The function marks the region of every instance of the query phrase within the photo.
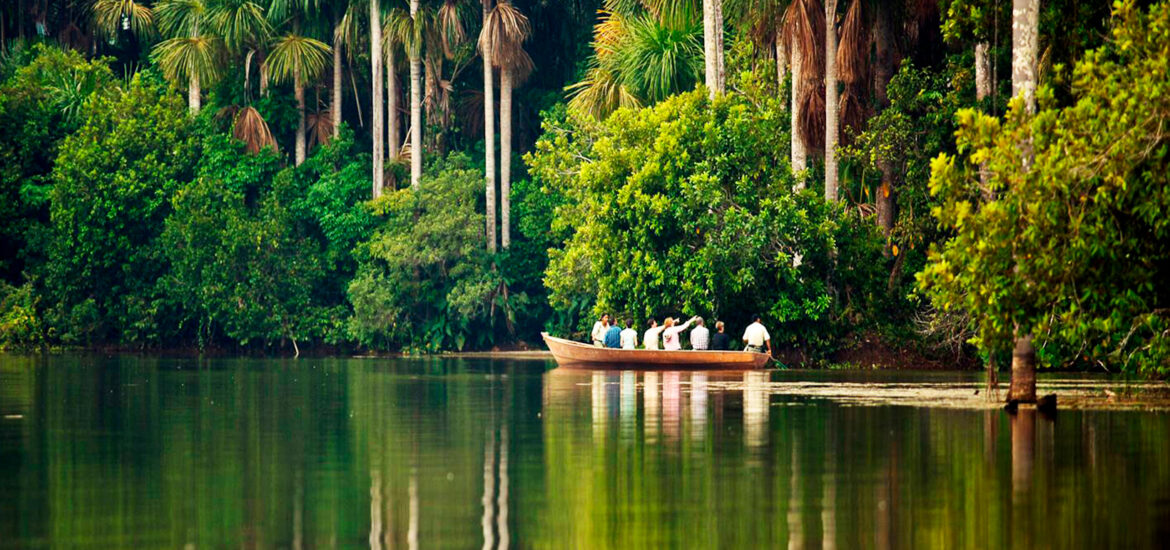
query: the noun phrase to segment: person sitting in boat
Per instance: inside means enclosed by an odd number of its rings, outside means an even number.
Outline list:
[[[743,340],[746,345],[745,350],[760,353],[766,348],[769,355],[771,355],[772,351],[770,343],[770,336],[767,330],[761,323],[761,316],[757,314],[752,316],[753,322],[746,328],[743,336]]]
[[[613,317],[609,317],[609,325],[604,334],[604,346],[607,348],[611,348],[616,349],[621,347],[620,338],[621,329],[617,325],[616,321]]]
[[[730,349],[730,341],[729,337],[725,332],[725,325],[723,321],[717,321],[715,325],[716,333],[711,336],[710,349],[713,350],[726,351]]]
[[[693,317],[682,325],[678,325],[676,320],[668,317],[665,322],[665,326],[663,330],[663,350],[681,350],[681,340],[680,333],[688,328],[698,317]]]
[[[632,328],[634,320],[627,318],[625,322],[626,328],[620,332],[621,349],[636,349],[637,345],[637,336],[636,331]]]
[[[659,337],[664,328],[664,327],[658,325],[655,319],[651,318],[646,321],[649,328],[645,331],[643,341],[645,350],[655,350],[659,349]]]
[[[696,327],[690,331],[690,341],[693,350],[707,350],[709,347],[709,330],[704,325],[704,319],[698,316],[695,320]]]
[[[604,338],[609,322],[609,316],[605,313],[594,325],[591,334],[592,343],[596,347],[603,347],[604,343],[603,342]]]

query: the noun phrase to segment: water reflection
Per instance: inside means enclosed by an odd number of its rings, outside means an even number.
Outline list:
[[[0,359],[0,547],[510,548],[705,547],[763,548],[1034,547],[1159,547],[1170,533],[1170,414],[1141,412],[1063,412],[1054,422],[1025,409],[1013,417],[1001,411],[963,411],[900,407],[847,407],[812,398],[770,394],[769,373],[721,373],[548,370],[539,364],[408,361],[172,361],[129,359]]]

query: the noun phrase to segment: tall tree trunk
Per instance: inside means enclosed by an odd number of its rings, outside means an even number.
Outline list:
[[[838,102],[836,58],[837,42],[836,16],[837,8],[837,0],[825,0],[825,90],[826,124],[825,147],[825,198],[829,201],[835,201],[838,197],[838,169],[836,161],[836,148],[838,140],[839,110]]]
[[[501,228],[501,245],[506,250],[510,244],[510,180],[512,116],[513,73],[509,70],[503,68],[500,72],[500,177]]]
[[[1023,97],[1026,109],[1030,113],[1035,112],[1035,91],[1037,83],[1039,30],[1038,26],[1039,0],[1013,0],[1012,21],[1013,36],[1012,69],[1013,97]],[[1008,399],[1030,403],[1036,401],[1035,375],[1035,353],[1030,332],[1022,334],[1017,328],[1012,364],[1012,376]],[[1033,159],[1031,138],[1026,138],[1019,146],[1025,172],[1030,170]]]
[[[486,234],[488,251],[493,253],[497,250],[496,241],[496,203],[495,178],[496,164],[494,136],[495,132],[494,117],[494,89],[492,66],[492,45],[489,40],[485,40],[482,48],[484,93],[485,162],[486,178],[485,190],[486,204]],[[491,10],[491,0],[482,0],[482,14],[484,25],[488,25],[488,20]]]
[[[341,49],[341,45],[336,38],[336,32],[339,21],[339,16],[335,16],[333,58],[333,64],[332,68],[333,72],[331,104],[330,109],[332,117],[333,129],[333,135],[335,138],[340,136],[341,125],[342,121],[342,88],[343,70]]]
[[[193,72],[189,75],[188,94],[189,109],[192,114],[198,114],[201,108],[201,91],[199,78],[197,74]]]
[[[371,124],[372,142],[372,167],[373,197],[380,197],[384,189],[384,146],[382,82],[382,72],[383,68],[382,57],[382,20],[379,0],[370,0],[370,39],[372,94],[371,104],[372,118]]]
[[[879,109],[885,109],[889,104],[887,89],[897,63],[889,18],[889,8],[885,2],[877,2],[874,23],[875,64],[874,69],[874,93]],[[889,159],[883,155],[877,159],[878,168],[882,179],[876,197],[877,222],[888,240],[896,221],[896,205],[894,189],[895,170]]]
[[[787,50],[785,42],[779,35],[778,31],[775,45],[776,67],[778,90],[782,90],[787,76]]]
[[[294,90],[298,113],[298,123],[295,142],[295,164],[298,166],[302,164],[306,157],[306,149],[305,120],[306,116],[305,95],[305,91],[301,76],[301,72],[298,66],[294,71]]]
[[[794,173],[807,169],[807,149],[798,130],[801,110],[799,99],[802,85],[803,69],[802,53],[798,44],[793,44],[790,51],[792,75],[790,120],[791,154],[791,167]],[[799,178],[796,184],[797,189],[804,189],[805,185],[803,178]]]
[[[400,93],[396,70],[396,50],[393,43],[387,51],[387,58],[385,66],[386,75],[388,132],[389,155],[392,160],[397,158],[400,152],[401,134],[399,119],[399,103]]]
[[[721,0],[703,0],[704,48],[705,74],[705,82],[711,99],[724,92],[722,74],[722,56],[723,52],[722,39]]]
[[[420,187],[422,171],[422,163],[424,147],[422,143],[423,137],[422,119],[421,44],[412,44],[410,48],[411,107],[411,187],[416,190]],[[413,20],[418,24],[419,0],[410,0],[410,13]]]
[[[975,45],[975,69],[976,91],[977,100],[981,102],[990,94],[992,83],[991,77],[989,43],[981,42]],[[998,388],[998,377],[995,353],[991,352],[988,356],[985,367],[986,375],[986,387],[990,398],[991,390]],[[980,166],[979,173],[982,189],[982,197],[985,203],[994,200],[995,196],[990,187],[990,175],[987,170],[987,165],[985,161]]]

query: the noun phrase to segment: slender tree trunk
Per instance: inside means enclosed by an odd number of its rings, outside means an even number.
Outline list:
[[[372,95],[371,101],[372,165],[373,197],[380,197],[384,189],[384,140],[383,120],[382,75],[383,66],[382,59],[382,20],[379,0],[370,0],[370,40]]]
[[[888,8],[885,2],[877,2],[874,24],[875,61],[874,72],[874,93],[879,109],[885,109],[889,104],[887,89],[894,72],[896,61],[893,46],[893,38],[890,27]],[[892,163],[884,155],[879,158],[877,163],[882,180],[877,192],[875,203],[877,214],[877,222],[883,233],[888,239],[896,222],[896,206],[894,186],[895,172]]]
[[[410,49],[411,106],[411,186],[416,190],[420,188],[424,147],[422,143],[423,138],[421,74],[421,44],[413,44]],[[417,25],[419,5],[419,0],[411,0],[410,7],[410,15]]]
[[[496,202],[495,179],[496,163],[494,136],[495,132],[494,117],[494,87],[491,61],[492,57],[492,44],[485,39],[482,50],[484,91],[485,143],[485,159],[486,181],[485,193],[486,199],[486,224],[487,248],[489,252],[496,252]],[[482,14],[485,27],[491,10],[491,0],[482,0]]]
[[[837,9],[837,0],[825,0],[825,77],[826,95],[825,99],[826,113],[825,160],[825,198],[829,201],[835,201],[838,197],[838,169],[836,159],[836,148],[838,140],[839,110],[838,101],[836,55],[837,45],[836,15]]]
[[[200,83],[198,75],[193,72],[189,76],[188,91],[189,110],[193,114],[198,114],[201,108],[201,92]]]
[[[975,68],[976,92],[977,100],[982,101],[990,94],[992,84],[991,80],[990,57],[990,51],[988,42],[980,42],[975,45]]]
[[[333,127],[333,135],[335,138],[340,136],[341,125],[342,121],[342,95],[343,63],[341,51],[341,45],[336,38],[336,32],[334,33],[333,62],[333,71],[331,105],[330,111],[331,111]],[[337,16],[334,28],[336,30],[339,23],[339,16]]]
[[[807,149],[798,130],[801,110],[799,99],[802,85],[803,69],[802,53],[798,44],[793,44],[790,52],[792,76],[790,120],[791,152],[791,165],[793,172],[799,172],[807,169]],[[805,185],[803,178],[799,178],[796,184],[797,189],[804,189]]]
[[[976,91],[977,100],[981,102],[990,94],[992,84],[991,77],[989,43],[981,42],[975,45],[975,69]],[[986,375],[986,386],[990,399],[991,391],[998,387],[998,375],[994,351],[988,355],[985,367]],[[985,203],[992,201],[995,197],[990,187],[990,175],[987,170],[987,165],[985,161],[980,166],[979,173],[982,189],[982,197]]]
[[[711,99],[724,92],[722,76],[722,33],[721,0],[703,0],[704,48],[705,74],[705,81]]]
[[[305,91],[299,67],[294,70],[294,80],[295,96],[298,112],[298,123],[295,144],[295,164],[298,166],[302,164],[306,157],[305,112],[306,114],[305,97]]]
[[[1035,91],[1037,83],[1038,47],[1039,36],[1038,27],[1039,0],[1013,0],[1012,22],[1013,36],[1013,60],[1012,67],[1013,97],[1023,97],[1027,111],[1031,114],[1035,109]],[[1030,332],[1021,334],[1017,328],[1012,364],[1012,376],[1008,399],[1030,403],[1036,401],[1035,377],[1035,353]],[[1031,138],[1026,138],[1019,146],[1023,159],[1024,172],[1030,171],[1033,159]]]
[[[268,65],[266,57],[266,52],[260,51],[259,74],[259,89],[261,97],[268,97],[269,80],[268,75],[269,77]]]
[[[400,154],[401,134],[399,120],[399,103],[400,93],[396,70],[396,50],[393,43],[387,52],[387,60],[385,66],[386,74],[388,131],[389,155],[391,159],[396,159]]]
[[[506,250],[510,244],[510,179],[511,149],[513,76],[511,70],[503,69],[500,72],[500,151],[500,179],[501,223],[501,245]]]
[[[782,90],[787,76],[787,68],[786,64],[787,58],[787,50],[785,42],[781,39],[778,33],[775,45],[776,67],[778,90]]]

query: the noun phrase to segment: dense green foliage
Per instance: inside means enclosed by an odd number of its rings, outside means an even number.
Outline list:
[[[813,191],[796,192],[784,145],[788,138],[785,118],[775,99],[755,103],[737,95],[708,100],[703,90],[677,95],[649,109],[620,110],[600,123],[576,113],[546,126],[546,136],[528,158],[534,175],[542,181],[547,193],[563,198],[551,217],[551,229],[564,243],[551,250],[545,278],[554,307],[566,308],[596,300],[595,311],[613,311],[638,318],[700,314],[728,320],[733,328],[747,325],[751,312],[759,311],[778,336],[777,343],[811,346],[818,352],[837,344],[846,324],[857,328],[871,316],[884,287],[880,238],[874,225],[839,205],[827,204]]]
[[[964,308],[974,317],[980,347],[990,352],[1007,348],[1013,331],[1035,333],[1041,358],[1050,365],[1100,361],[1123,368],[1170,371],[1167,310],[1170,300],[1164,281],[1170,276],[1170,146],[1163,129],[1170,117],[1170,90],[1165,76],[1170,65],[1170,5],[1162,4],[1145,13],[1124,3],[1108,45],[1089,53],[1072,71],[1070,82],[1075,103],[1064,108],[1055,104],[1051,88],[1039,91],[1040,110],[1032,116],[1016,101],[1003,121],[968,109],[959,113],[959,156],[941,155],[932,164],[931,192],[943,200],[934,215],[955,236],[931,252],[931,262],[920,278],[934,302],[944,309]],[[986,163],[995,200],[980,201],[979,163]]]
[[[484,223],[476,192],[482,184],[483,173],[471,168],[469,158],[454,154],[430,177],[425,178],[419,190],[405,189],[385,195],[373,203],[373,209],[386,219],[368,241],[361,243],[356,251],[361,261],[357,276],[349,286],[349,296],[355,308],[350,330],[361,343],[374,347],[407,347],[430,351],[484,347],[492,342],[492,322],[497,315],[505,315],[506,304],[496,302],[495,294],[501,290],[500,282],[482,245]]]

